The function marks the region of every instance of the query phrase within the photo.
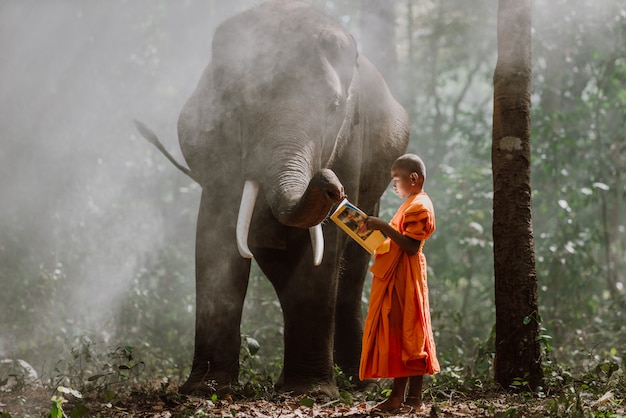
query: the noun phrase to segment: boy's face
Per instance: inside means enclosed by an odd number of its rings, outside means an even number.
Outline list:
[[[401,198],[405,199],[409,197],[417,192],[416,187],[417,182],[419,177],[416,172],[410,172],[407,170],[396,166],[392,166],[391,173],[392,179],[394,192]]]

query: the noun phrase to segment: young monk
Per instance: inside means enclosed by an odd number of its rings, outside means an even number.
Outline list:
[[[375,411],[393,413],[419,411],[425,409],[422,399],[423,374],[431,375],[440,371],[432,332],[428,298],[426,258],[422,252],[424,241],[431,236],[435,229],[435,218],[432,202],[423,189],[426,175],[425,164],[416,154],[405,154],[396,160],[391,169],[394,192],[405,200],[389,223],[377,217],[369,217],[366,224],[369,229],[382,231],[388,238],[377,250],[372,270],[373,276],[369,306],[365,323],[360,368],[360,378],[394,378],[392,390],[388,399],[376,406]]]

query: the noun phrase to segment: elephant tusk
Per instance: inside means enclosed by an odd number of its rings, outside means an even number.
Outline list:
[[[258,182],[250,180],[246,180],[243,190],[238,217],[236,227],[237,246],[240,254],[243,258],[253,258],[253,255],[247,244],[249,229],[256,200],[259,190],[259,186]]]
[[[313,249],[314,259],[314,265],[319,266],[322,262],[324,250],[324,239],[321,224],[309,228],[310,235]]]

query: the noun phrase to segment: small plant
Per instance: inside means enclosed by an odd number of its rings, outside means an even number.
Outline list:
[[[52,402],[50,411],[47,416],[49,418],[63,418],[65,415],[63,409],[63,405],[69,401],[62,394],[70,394],[76,398],[81,399],[83,395],[77,390],[62,386],[58,386],[56,391],[60,393],[60,395],[55,394],[51,398],[51,402]],[[78,411],[78,409],[74,409],[71,416],[73,417],[82,416],[82,414],[75,413],[74,411]]]
[[[111,389],[113,385],[131,382],[137,382],[145,367],[144,363],[135,359],[133,347],[126,345],[117,346],[111,351],[103,350],[102,346],[95,343],[92,334],[85,334],[76,338],[70,353],[70,358],[59,360],[52,371],[56,374],[52,377],[51,382],[54,386],[78,388],[80,392],[84,393],[96,391],[107,404],[120,395]]]
[[[239,380],[244,383],[240,385],[235,385],[235,394],[250,399],[271,399],[274,395],[273,390],[273,386],[275,379],[261,366],[258,354],[260,347],[259,342],[254,338],[248,335],[242,334],[242,342],[240,350],[240,363]]]
[[[379,401],[388,398],[391,393],[391,389],[390,387],[391,383],[391,379],[383,379],[373,385],[372,386],[365,396],[365,401]]]
[[[523,378],[517,377],[513,379],[513,381],[511,384],[511,388],[515,391],[519,391],[523,396],[528,397],[532,397],[533,393],[532,389],[529,385],[529,381],[527,380],[525,375],[525,377]]]
[[[340,393],[339,401],[346,405],[351,406],[354,402],[354,400],[351,393],[354,389],[354,385],[352,381],[352,376],[348,376],[338,365],[335,365],[334,370],[335,380],[339,389]]]
[[[90,382],[101,382],[98,388],[106,388],[112,384],[125,382],[139,377],[144,368],[144,364],[142,361],[136,362],[133,356],[134,347],[126,346],[119,346],[114,350],[106,355],[106,360],[100,369],[101,373],[94,374],[87,379]]]
[[[338,387],[341,390],[352,390],[354,385],[353,386],[352,377],[345,374],[341,368],[337,365],[335,365],[334,370],[335,379]]]

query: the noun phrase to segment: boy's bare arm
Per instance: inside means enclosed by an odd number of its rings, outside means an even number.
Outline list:
[[[366,221],[367,228],[371,230],[380,230],[400,247],[402,250],[411,255],[415,254],[419,251],[420,241],[411,238],[403,235],[396,230],[387,222],[377,217],[369,217]]]

